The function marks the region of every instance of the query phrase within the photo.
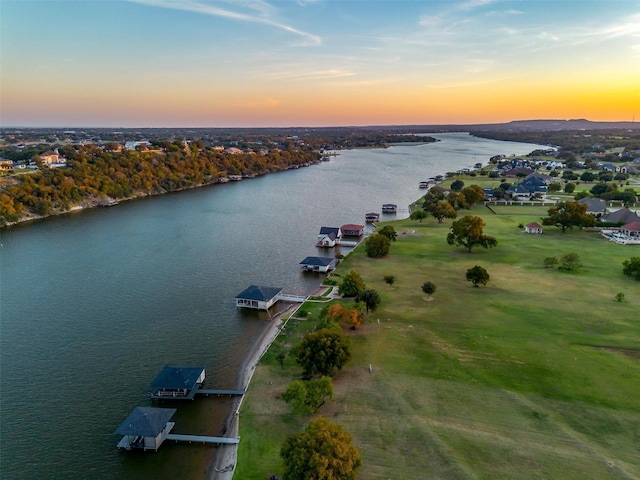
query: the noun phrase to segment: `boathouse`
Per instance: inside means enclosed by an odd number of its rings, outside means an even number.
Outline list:
[[[235,297],[237,307],[267,310],[278,301],[279,296],[283,289],[278,287],[270,287],[251,285],[246,289]]]
[[[365,214],[365,219],[367,223],[373,223],[378,222],[380,218],[380,213],[370,212]]]
[[[151,394],[151,398],[155,400],[189,400],[193,399],[196,392],[202,385],[205,379],[205,368],[202,366],[185,366],[165,365],[161,371],[152,382],[149,387]]]
[[[345,236],[354,236],[359,237],[364,234],[364,225],[349,224],[345,224],[340,227],[341,232]]]
[[[167,437],[174,425],[170,420],[175,413],[177,409],[169,408],[141,407],[137,407],[122,423],[115,432],[116,435],[124,435],[117,446],[122,449],[130,450],[135,449],[156,451]]]
[[[382,213],[396,213],[397,211],[397,205],[395,204],[383,204],[382,207]]]
[[[306,258],[300,262],[301,268],[303,271],[316,272],[320,272],[325,273],[334,270],[338,261],[334,258],[328,257],[319,257],[311,256]]]
[[[333,247],[341,241],[342,235],[341,229],[338,227],[321,227],[318,237],[317,246],[322,247]]]

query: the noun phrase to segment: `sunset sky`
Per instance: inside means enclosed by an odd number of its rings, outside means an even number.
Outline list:
[[[5,126],[206,127],[307,126],[474,123],[504,122],[513,120],[585,118],[596,121],[640,121],[640,0],[470,0],[466,1],[248,0],[226,1],[202,0],[61,1],[0,0],[0,125]]]

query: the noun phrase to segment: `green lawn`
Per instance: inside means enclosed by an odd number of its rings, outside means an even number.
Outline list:
[[[319,411],[351,432],[364,460],[360,479],[486,478],[497,479],[529,479],[640,478],[640,283],[622,275],[622,261],[640,254],[640,247],[613,245],[594,232],[570,231],[564,234],[549,226],[543,235],[525,235],[517,226],[545,215],[532,206],[494,214],[481,205],[471,212],[485,218],[485,232],[499,239],[496,249],[468,252],[448,245],[445,239],[451,221],[439,226],[432,218],[420,223],[405,220],[392,223],[397,232],[416,231],[410,235],[400,235],[386,258],[370,260],[360,248],[340,265],[338,275],[354,268],[382,297],[381,305],[359,332],[352,333],[353,359],[334,379],[335,398]],[[285,437],[303,427],[309,419],[293,416],[279,395],[301,371],[289,357],[283,370],[269,353],[257,369],[241,412],[241,439],[236,477],[243,479],[264,479],[268,473],[282,473],[278,451]],[[316,323],[318,309],[327,304],[311,304],[304,307],[310,314],[305,320],[290,322],[282,342],[292,346]],[[584,267],[573,273],[543,267],[543,258],[572,252],[579,253]],[[487,287],[474,288],[465,279],[465,271],[476,264],[485,267],[492,277]],[[420,289],[427,279],[438,286],[430,302]],[[392,288],[383,282],[387,273],[397,278]],[[614,300],[618,291],[626,294],[623,303]]]

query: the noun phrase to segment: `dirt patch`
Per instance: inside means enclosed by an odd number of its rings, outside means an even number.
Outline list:
[[[621,353],[625,355],[633,358],[637,360],[640,360],[640,350],[618,348],[601,346],[592,346],[594,345],[590,346],[593,348],[610,351]]]

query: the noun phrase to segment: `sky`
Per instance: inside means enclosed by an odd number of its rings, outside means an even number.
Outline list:
[[[0,125],[42,127],[270,127],[500,123],[515,120],[584,118],[595,121],[640,121],[640,0],[295,0],[65,0],[0,0]]]

